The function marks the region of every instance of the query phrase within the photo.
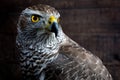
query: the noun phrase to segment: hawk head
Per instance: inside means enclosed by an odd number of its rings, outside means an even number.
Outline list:
[[[49,34],[54,33],[54,34],[57,38],[58,35],[59,21],[59,19],[60,15],[58,11],[54,8],[47,5],[45,5],[39,4],[41,5],[37,5],[35,6],[29,7],[22,11],[22,12],[19,19],[18,26],[19,30],[23,32],[25,31],[34,30],[38,30],[36,31],[42,34],[43,33]]]
[[[22,11],[22,12],[19,18],[18,23],[18,34],[17,36],[20,40],[17,39],[18,42],[16,42],[21,44],[21,47],[22,46],[26,44],[27,46],[29,45],[30,47],[32,43],[33,44],[32,47],[34,44],[34,48],[36,44],[37,45],[40,47],[42,46],[40,45],[44,45],[44,47],[49,47],[49,49],[54,47],[59,45],[57,44],[61,42],[62,42],[63,38],[63,33],[59,23],[59,19],[60,15],[58,11],[54,8],[47,5],[44,5],[40,4],[38,5],[34,5],[36,6],[29,7]],[[37,43],[42,43],[38,45]],[[24,43],[22,44],[20,43]]]

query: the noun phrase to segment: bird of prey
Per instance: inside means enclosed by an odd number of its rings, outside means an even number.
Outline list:
[[[112,78],[110,74],[106,68],[103,64],[101,60],[96,56],[82,47],[74,41],[67,36],[63,31],[60,25],[59,21],[60,15],[58,11],[54,8],[48,5],[38,4],[40,5],[35,5],[27,8],[21,12],[20,17],[19,17],[17,26],[18,33],[16,37],[16,44],[19,51],[20,57],[20,65],[22,77],[22,80],[112,80]]]

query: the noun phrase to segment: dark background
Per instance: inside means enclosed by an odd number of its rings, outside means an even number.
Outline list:
[[[41,3],[44,4],[48,4],[58,9],[61,14],[61,24],[65,33],[69,36],[74,40],[91,52],[101,58],[104,64],[105,64],[109,71],[112,75],[114,79],[115,80],[120,80],[120,0],[8,0],[0,0],[0,80],[6,80],[11,79],[18,80],[20,76],[19,77],[18,61],[16,60],[17,54],[16,50],[15,49],[15,44],[16,28],[16,24],[20,13],[24,8],[29,6],[32,5]]]

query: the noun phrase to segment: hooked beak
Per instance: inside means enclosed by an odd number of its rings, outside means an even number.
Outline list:
[[[49,18],[47,27],[51,33],[52,32],[55,33],[56,38],[58,34],[58,25],[59,27],[57,20],[54,16],[50,16],[50,18]]]
[[[58,23],[54,22],[53,22],[51,26],[51,32],[54,32],[56,37],[57,37],[58,33]]]

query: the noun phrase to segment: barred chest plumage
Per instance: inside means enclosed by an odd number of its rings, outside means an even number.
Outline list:
[[[51,62],[56,59],[58,55],[59,45],[58,46],[59,41],[55,38],[54,34],[49,35],[43,34],[41,34],[41,36],[34,38],[32,38],[26,34],[26,36],[24,35],[25,36],[21,36],[24,34],[21,34],[17,36],[16,41],[18,48],[20,52],[20,63],[22,74],[24,75],[24,79],[28,78],[33,79],[30,77],[33,77],[37,79],[38,79],[43,71],[44,68],[46,68],[47,64]]]

